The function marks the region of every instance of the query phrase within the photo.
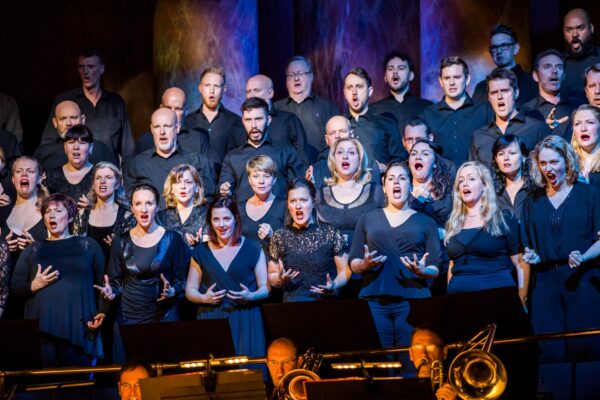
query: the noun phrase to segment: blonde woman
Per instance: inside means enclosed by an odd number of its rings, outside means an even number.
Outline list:
[[[524,248],[523,258],[534,266],[536,278],[532,291],[531,307],[533,328],[536,333],[543,333],[585,329],[600,326],[600,295],[597,284],[600,279],[598,264],[600,245],[597,234],[600,229],[600,194],[597,187],[579,182],[579,161],[577,155],[565,140],[557,136],[549,136],[537,144],[531,155],[532,164],[531,175],[538,187],[528,197],[523,210],[524,235],[522,239]],[[600,355],[600,341],[594,338],[566,342],[559,340],[541,344],[543,362],[559,362],[598,359]]]
[[[81,236],[88,236],[96,240],[102,249],[106,260],[109,258],[112,239],[116,236],[131,229],[135,224],[135,220],[129,209],[129,205],[124,193],[122,182],[122,175],[119,169],[114,164],[107,162],[98,162],[92,170],[92,187],[86,197],[91,207],[79,209],[73,225],[73,234]]]
[[[191,247],[202,241],[205,226],[206,210],[205,201],[202,182],[197,170],[192,166],[188,164],[180,164],[171,170],[165,181],[163,194],[167,208],[158,212],[157,217],[157,222],[167,229],[173,230],[181,234],[187,244]]]
[[[276,177],[277,168],[275,162],[269,157],[265,155],[260,155],[248,161],[246,165],[246,171],[251,188],[254,194],[247,200],[239,204],[240,220],[243,235],[248,238],[260,242],[265,252],[268,252],[269,243],[274,231],[283,227],[286,210],[286,199],[275,196],[272,191],[277,178]]]
[[[576,109],[573,113],[572,119],[573,129],[573,135],[571,140],[571,144],[575,152],[579,158],[580,174],[579,178],[580,180],[594,185],[600,187],[600,143],[599,139],[600,115],[600,109],[589,104],[585,104]]]
[[[456,293],[476,291],[496,288],[516,286],[512,273],[515,267],[517,271],[519,296],[524,304],[527,299],[529,272],[527,266],[521,266],[519,262],[519,223],[515,216],[507,211],[502,211],[498,205],[493,181],[489,169],[479,162],[466,162],[459,168],[453,187],[453,206],[451,214],[446,225],[446,235],[444,240],[450,260],[450,267],[448,277],[448,293]]]
[[[325,186],[320,186],[317,191],[316,200],[317,213],[319,221],[333,226],[339,230],[348,244],[351,244],[355,227],[360,216],[372,210],[382,207],[383,201],[383,192],[380,185],[371,182],[372,175],[368,165],[368,158],[361,143],[355,138],[339,138],[329,150],[328,163],[331,178],[325,178]]]

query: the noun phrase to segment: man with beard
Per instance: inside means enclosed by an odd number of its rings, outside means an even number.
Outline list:
[[[572,112],[580,104],[576,101],[566,98],[562,94],[562,84],[565,76],[564,69],[564,59],[558,51],[553,49],[549,49],[539,54],[535,59],[533,76],[535,81],[538,83],[539,93],[536,98],[524,104],[523,109],[531,116],[538,118],[546,123],[554,134],[565,138],[569,143],[572,135],[572,130],[570,117]]]
[[[290,145],[295,148],[304,165],[308,165],[308,159],[305,152],[306,140],[306,135],[303,128],[302,123],[296,115],[290,112],[278,110],[273,108],[272,99],[274,95],[273,83],[271,79],[264,75],[256,75],[247,80],[246,86],[246,98],[254,97],[258,97],[266,101],[269,107],[269,113],[271,120],[269,127],[269,134],[270,138],[274,144]],[[235,138],[236,147],[244,144],[247,140],[245,132],[243,136]]]
[[[583,73],[587,67],[600,62],[600,48],[593,46],[593,39],[594,27],[590,20],[589,13],[583,9],[577,8],[568,12],[564,18],[563,33],[564,40],[567,48],[565,55],[566,62],[565,67],[566,76],[563,85],[563,95],[572,98],[579,99],[582,105],[586,101],[584,89]]]
[[[469,155],[469,161],[479,161],[491,169],[492,159],[492,150],[495,140],[502,135],[511,134],[521,137],[525,143],[528,150],[532,150],[539,141],[550,134],[548,126],[542,122],[521,112],[517,108],[516,103],[519,93],[516,75],[512,71],[504,69],[495,69],[486,78],[489,101],[495,114],[495,119],[475,131],[472,137],[472,143]]]
[[[220,164],[228,150],[234,147],[232,138],[243,134],[243,128],[238,115],[226,109],[222,102],[222,98],[226,90],[226,75],[224,69],[219,66],[211,66],[202,72],[200,78],[200,83],[198,87],[202,100],[202,104],[200,108],[185,117],[184,121],[184,125],[188,130],[193,131],[208,132],[214,165],[216,171],[220,170]]]
[[[202,180],[204,187],[204,196],[210,201],[215,191],[215,175],[211,164],[206,157],[200,154],[183,148],[177,141],[177,133],[179,129],[179,123],[175,112],[168,108],[160,107],[152,114],[150,127],[154,142],[154,147],[135,156],[128,165],[124,175],[125,185],[128,192],[135,186],[142,183],[150,184],[160,191],[164,186],[165,180],[172,169],[181,164],[188,164],[196,168]],[[161,196],[161,208],[165,207],[165,199]]]
[[[305,132],[307,143],[307,147],[306,151],[310,162],[316,161],[319,154],[326,146],[323,140],[323,134],[327,121],[335,115],[339,114],[338,107],[331,101],[317,95],[312,90],[312,83],[314,78],[314,74],[310,60],[302,56],[294,56],[288,62],[285,74],[286,78],[286,85],[288,92],[288,97],[275,102],[274,106],[276,109],[293,113],[301,120]]]
[[[268,110],[268,105],[263,99],[256,97],[250,97],[242,105],[242,122],[247,134],[247,142],[243,145],[229,151],[223,161],[219,181],[219,191],[221,196],[228,196],[235,195],[238,202],[243,202],[254,195],[248,178],[246,166],[248,161],[260,155],[265,155],[271,158],[277,166],[276,177],[273,187],[273,195],[285,199],[287,182],[294,178],[303,176],[303,167],[295,149],[288,145],[274,144],[269,137],[268,130],[271,120]]]
[[[350,120],[355,139],[359,139],[369,157],[380,164],[380,169],[383,169],[383,165],[396,160],[406,160],[408,157],[402,146],[399,132],[393,119],[378,115],[369,109],[368,100],[373,92],[370,76],[362,67],[355,67],[348,72],[344,79],[344,96],[349,107],[349,113],[346,117]]]
[[[530,73],[526,72],[519,64],[517,64],[515,58],[520,49],[516,32],[509,26],[502,24],[498,24],[490,31],[490,41],[489,52],[497,68],[502,68],[511,70],[518,77],[519,95],[518,104],[523,104],[535,98],[537,93],[537,87]],[[486,82],[484,80],[478,83],[473,94],[473,100],[477,102],[488,102]]]
[[[375,114],[384,115],[392,115],[397,122],[398,132],[403,132],[406,125],[409,120],[420,115],[426,107],[433,103],[429,101],[412,95],[409,90],[409,84],[415,79],[414,66],[409,57],[395,50],[386,55],[383,66],[385,71],[384,80],[388,85],[390,92],[389,96],[372,104],[371,109]]]
[[[587,68],[584,73],[585,81],[585,91],[587,99],[590,104],[600,108],[600,62]]]

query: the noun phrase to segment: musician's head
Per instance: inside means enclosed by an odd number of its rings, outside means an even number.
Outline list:
[[[441,362],[446,358],[447,350],[441,337],[434,331],[428,328],[415,328],[411,337],[411,346],[409,350],[410,359],[417,369],[419,379],[420,378],[429,378],[431,373],[430,370],[431,362],[436,361],[436,360]]]
[[[298,357],[296,345],[289,339],[285,338],[280,338],[273,341],[267,349],[267,364],[273,384],[277,386],[281,378],[288,372],[301,366],[302,362],[302,357]]]
[[[141,400],[140,380],[155,376],[156,374],[152,367],[148,364],[142,362],[130,361],[123,365],[119,373],[119,378],[118,389],[121,400]]]

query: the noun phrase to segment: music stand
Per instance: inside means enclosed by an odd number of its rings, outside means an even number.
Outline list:
[[[38,369],[42,367],[41,346],[41,340],[37,320],[0,320],[0,370],[19,370]]]
[[[227,319],[213,319],[209,320],[185,321],[175,322],[129,325],[124,325],[120,327],[126,358],[130,360],[144,360],[154,362],[176,362],[205,359],[211,354],[216,358],[235,356],[235,350],[229,324]]]
[[[307,399],[314,400],[359,400],[363,399],[394,400],[417,400],[424,399],[429,400],[435,397],[432,392],[431,381],[428,379],[376,378],[369,380],[362,378],[356,379],[336,379],[316,381],[308,381],[305,383]]]
[[[264,304],[262,310],[266,337],[268,342],[281,337],[292,339],[301,350],[313,347],[318,353],[381,348],[379,339],[367,301],[351,299],[352,300],[327,300],[312,302],[296,302],[276,304]]]

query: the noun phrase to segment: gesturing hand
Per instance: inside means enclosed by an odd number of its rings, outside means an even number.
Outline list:
[[[572,251],[569,255],[568,263],[570,268],[575,268],[579,266],[584,262],[584,258],[580,251],[578,250],[574,250],[576,251]]]
[[[86,196],[82,195],[81,195],[79,199],[77,201],[77,207],[80,208],[90,208],[91,206],[91,204],[89,200]]]
[[[309,166],[305,173],[305,179],[314,183],[313,178],[313,169],[314,169],[312,165],[310,166]]]
[[[113,292],[109,282],[109,277],[105,273],[104,278],[104,285],[102,286],[97,285],[93,285],[94,288],[98,290],[104,299],[107,300],[111,301],[115,298],[115,294]]]
[[[266,223],[263,223],[259,225],[258,233],[258,237],[263,240],[269,239],[272,236],[273,232],[272,228],[271,228],[270,224]]]
[[[220,195],[224,197],[231,196],[232,192],[231,190],[231,186],[232,186],[230,182],[223,182],[220,186],[219,191]]]
[[[18,238],[14,238],[14,234],[11,229],[5,239],[8,245],[9,249],[10,252],[14,252],[19,250],[19,243]]]
[[[32,236],[28,231],[23,230],[22,232],[22,236],[17,239],[18,241],[18,247],[21,251],[25,249],[28,245],[34,242],[35,240]]]
[[[103,240],[107,245],[112,246],[112,242],[115,236],[115,234],[114,233],[106,236]]]
[[[417,255],[413,253],[413,257],[412,261],[408,256],[401,256],[400,259],[404,265],[416,275],[419,277],[423,277],[426,273],[426,259],[430,253],[425,253],[420,260],[417,260]]]
[[[527,247],[525,247],[523,255],[523,260],[527,263],[531,265],[532,264],[536,264],[540,263],[541,260],[539,256],[535,251],[535,250],[530,249]]]
[[[11,200],[10,201],[10,197],[5,193],[1,193],[3,194],[0,194],[0,207],[3,207],[9,205]]]
[[[331,278],[330,274],[328,272],[326,275],[326,285],[311,286],[310,291],[314,293],[323,294],[330,294],[334,293],[336,288],[334,282]]]
[[[185,238],[187,242],[190,246],[193,246],[202,240],[202,228],[200,228],[195,234],[187,233],[185,233]]]
[[[252,301],[252,293],[244,284],[240,283],[241,291],[230,291],[232,290],[227,291],[226,296],[230,299],[235,301],[239,303],[246,303]]]
[[[299,271],[295,271],[292,269],[285,269],[282,259],[278,259],[279,268],[278,281],[278,285],[282,285],[292,280],[297,277],[300,273]]]
[[[104,320],[106,315],[103,313],[98,313],[97,315],[93,317],[93,319],[87,322],[87,325],[90,330],[95,330],[99,328],[102,324]]]
[[[40,264],[38,264],[37,272],[31,284],[31,291],[35,293],[40,290],[55,282],[55,281],[59,279],[59,271],[55,270],[51,272],[52,266],[48,266],[43,272]]]
[[[163,283],[163,289],[161,295],[161,297],[156,301],[162,301],[168,298],[170,298],[174,297],[176,292],[174,287],[172,288],[169,282],[161,272],[160,277]]]
[[[368,268],[372,268],[377,266],[383,263],[387,260],[387,256],[383,255],[376,256],[377,252],[377,250],[370,252],[367,244],[365,244],[364,247],[364,251],[363,262],[367,267]]]
[[[556,107],[553,107],[547,117],[546,121],[545,121],[552,131],[554,129],[564,122],[568,120],[569,116],[565,116],[559,119],[556,119],[555,115],[556,111]]]
[[[212,284],[207,290],[204,295],[204,303],[212,305],[216,305],[220,304],[223,298],[226,294],[227,290],[225,289],[218,291],[215,292],[214,290],[216,286],[216,283]]]

